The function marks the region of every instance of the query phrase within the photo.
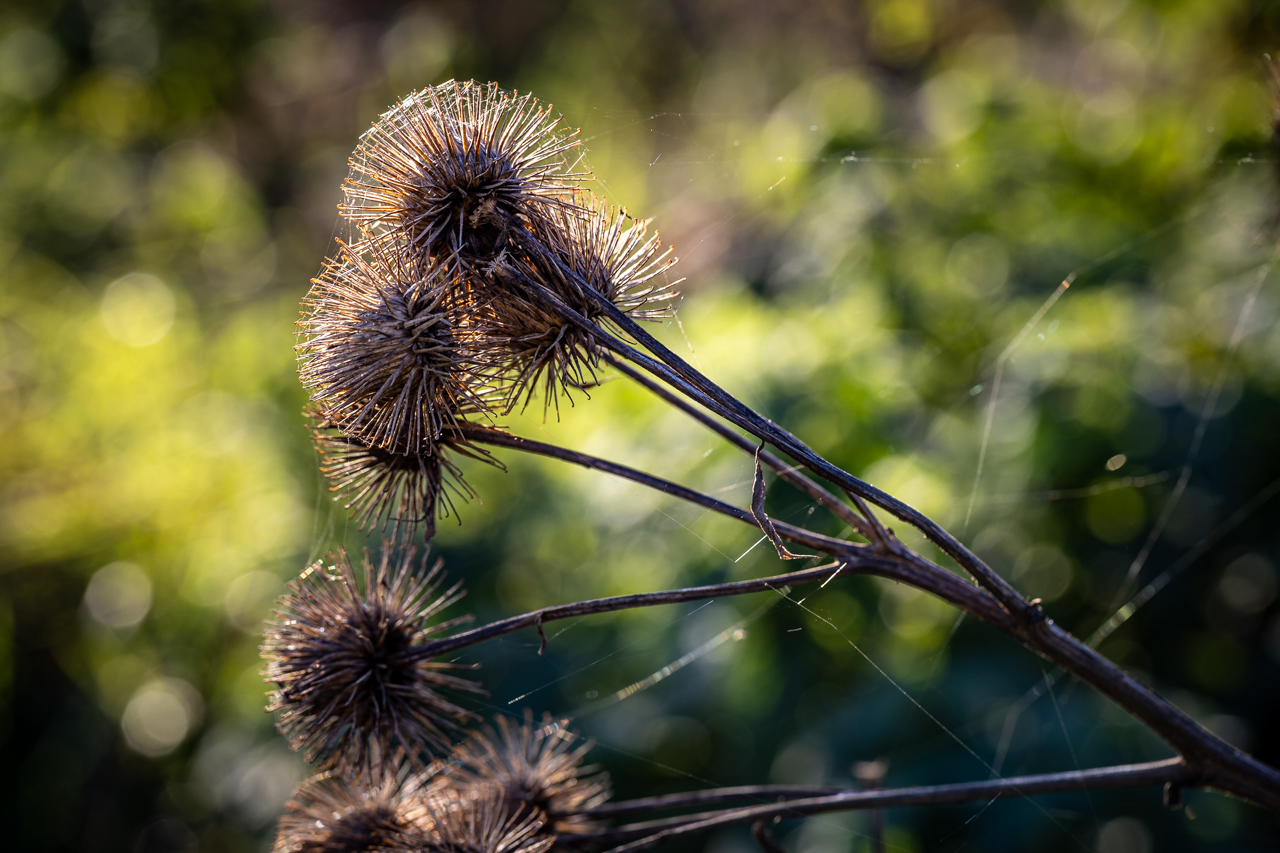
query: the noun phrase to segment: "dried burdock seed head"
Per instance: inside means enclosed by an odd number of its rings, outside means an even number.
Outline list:
[[[542,296],[542,287],[585,319],[598,324],[605,317],[601,308],[584,291],[594,290],[635,320],[654,320],[670,316],[674,284],[663,276],[676,261],[669,248],[664,250],[656,233],[648,233],[648,222],[628,219],[626,211],[580,193],[574,205],[552,212],[546,225],[524,239],[528,252],[509,258],[485,283],[493,290],[485,335],[487,341],[499,343],[504,351],[508,410],[540,388],[547,406],[557,401],[559,391],[593,384],[600,350],[591,333],[563,316]]]
[[[526,710],[522,724],[503,717],[496,718],[496,731],[489,727],[469,735],[468,739],[454,749],[451,759],[457,766],[447,781],[454,786],[492,785],[501,791],[508,810],[513,813],[521,810],[536,815],[544,822],[543,834],[570,834],[588,832],[598,826],[582,813],[608,800],[610,793],[609,776],[581,763],[594,742],[584,740],[545,714],[540,725],[535,724],[532,712]]]
[[[274,619],[268,623],[261,652],[267,662],[263,677],[276,687],[267,710],[279,712],[277,727],[308,761],[354,773],[370,765],[370,760],[400,748],[416,761],[429,746],[444,752],[451,748],[448,734],[473,715],[441,696],[441,690],[482,692],[474,682],[446,673],[466,667],[431,661],[422,645],[427,638],[469,620],[469,616],[432,624],[429,620],[462,596],[458,584],[436,597],[442,579],[439,561],[429,572],[415,571],[412,547],[393,565],[390,547],[385,547],[376,570],[365,554],[360,583],[346,553],[339,550],[328,569],[320,560],[288,584],[288,592],[277,602]]]
[[[540,831],[543,825],[539,817],[526,810],[509,810],[502,790],[493,785],[477,785],[466,789],[450,788],[436,796],[421,799],[424,816],[419,823],[429,828],[429,842],[423,850],[433,853],[546,853],[555,840]]]
[[[664,249],[657,233],[648,233],[649,220],[631,220],[625,209],[609,205],[604,200],[582,193],[578,205],[555,212],[552,229],[539,239],[560,263],[549,271],[572,308],[588,316],[595,316],[599,310],[579,293],[582,288],[589,287],[602,294],[611,302],[634,319],[659,319],[671,316],[670,302],[676,295],[672,288],[680,281],[671,282],[661,278],[677,261],[670,247]]]
[[[414,253],[440,261],[446,268],[471,267],[489,262],[502,252],[511,233],[526,228],[565,204],[566,189],[586,175],[573,172],[567,157],[578,141],[558,128],[560,118],[529,95],[506,94],[497,85],[450,81],[409,95],[387,112],[365,133],[351,159],[351,172],[346,182],[341,214],[371,237],[403,240]]]
[[[320,459],[320,470],[326,476],[336,500],[342,501],[362,530],[371,531],[376,529],[398,541],[409,541],[420,526],[429,540],[435,534],[437,517],[457,516],[456,501],[477,497],[452,459],[457,454],[504,467],[486,451],[446,433],[425,453],[400,453],[369,446],[343,434],[321,410],[314,409],[306,413],[313,419],[312,434]]]
[[[348,777],[330,772],[311,777],[300,784],[286,806],[286,813],[279,821],[273,853],[353,853],[421,849],[428,843],[426,833],[419,821],[422,811],[421,798],[429,795],[424,789],[427,784],[426,776],[409,773],[406,764],[398,767],[380,767]]]
[[[490,392],[482,366],[476,360],[474,333],[468,329],[477,311],[472,305],[464,312],[456,303],[449,279],[438,266],[418,260],[390,243],[371,243],[354,248],[342,244],[340,258],[327,263],[304,302],[304,318],[298,322],[304,339],[297,345],[301,381],[341,431],[367,445],[399,453],[427,454],[467,414],[488,412]]]

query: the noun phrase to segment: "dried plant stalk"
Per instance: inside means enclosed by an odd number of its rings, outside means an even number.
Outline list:
[[[399,747],[412,756],[447,749],[467,711],[440,696],[441,689],[477,690],[433,658],[483,640],[559,618],[771,589],[853,573],[880,574],[933,593],[1000,630],[1112,698],[1172,746],[1180,756],[1167,762],[952,786],[819,797],[801,804],[732,810],[603,829],[589,813],[607,796],[607,782],[579,765],[586,748],[552,738],[558,728],[502,721],[452,749],[457,770],[436,796],[419,798],[418,825],[432,850],[543,853],[552,843],[597,844],[637,837],[619,850],[635,853],[694,831],[793,813],[966,799],[979,796],[1159,783],[1216,788],[1280,810],[1280,774],[1229,745],[1061,628],[942,527],[910,506],[832,464],[785,430],[745,405],[656,340],[637,321],[664,317],[672,294],[663,277],[674,260],[642,223],[578,190],[567,158],[576,142],[538,102],[474,83],[450,83],[417,93],[396,105],[360,141],[341,210],[362,238],[324,270],[308,303],[301,373],[319,406],[317,437],[324,471],[363,523],[434,529],[435,513],[452,509],[447,487],[469,496],[450,453],[488,458],[479,443],[535,452],[630,479],[764,530],[784,558],[784,539],[835,558],[830,565],[771,578],[557,605],[446,637],[427,639],[461,620],[430,625],[427,620],[454,599],[456,588],[431,601],[438,582],[390,567],[386,550],[376,579],[366,558],[363,591],[343,554],[329,574],[314,566],[292,585],[264,647],[282,729],[308,758],[355,772]],[[592,382],[606,360],[757,458],[750,510],[633,469],[468,421],[493,414],[498,393],[507,412],[541,392],[546,405]],[[848,523],[870,543],[861,545],[772,520],[765,512],[766,464]],[[976,581],[976,586],[910,550],[874,515],[878,508],[915,527]],[[811,477],[824,478],[853,502],[850,507]],[[768,443],[794,463],[766,451]]]

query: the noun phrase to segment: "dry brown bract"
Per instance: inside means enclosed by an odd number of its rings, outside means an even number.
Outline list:
[[[470,268],[492,261],[503,249],[510,232],[529,227],[566,204],[565,193],[577,177],[566,158],[578,141],[558,128],[560,117],[528,95],[507,94],[494,84],[450,81],[409,95],[388,111],[365,133],[351,159],[351,173],[344,186],[343,215],[366,234],[405,242],[420,257],[433,258],[447,268]]]
[[[543,832],[556,835],[588,832],[598,827],[582,813],[604,802],[611,795],[607,774],[599,773],[592,775],[596,768],[582,766],[582,760],[594,743],[582,739],[546,714],[541,725],[535,725],[531,711],[526,711],[522,725],[502,716],[496,719],[497,731],[488,727],[472,734],[453,751],[452,759],[458,766],[448,782],[453,786],[462,788],[491,785],[500,790],[508,813],[526,812],[538,817],[544,824]]]
[[[370,765],[370,756],[390,755],[398,746],[413,757],[431,745],[445,752],[451,747],[447,733],[472,714],[440,696],[440,689],[481,692],[474,682],[444,673],[464,667],[426,660],[419,647],[426,638],[469,620],[469,616],[429,625],[429,620],[461,597],[458,584],[433,599],[441,581],[440,563],[424,574],[412,571],[413,550],[408,548],[396,566],[391,565],[391,547],[386,547],[376,571],[365,554],[362,591],[346,553],[339,550],[327,571],[319,561],[288,585],[289,592],[280,599],[260,653],[267,661],[264,680],[277,686],[267,710],[280,712],[277,727],[307,761],[355,773]]]

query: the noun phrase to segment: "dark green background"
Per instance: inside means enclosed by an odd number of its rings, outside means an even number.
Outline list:
[[[1232,352],[1232,335],[1276,236],[1264,51],[1280,48],[1280,9],[1266,2],[1076,0],[1041,5],[937,0],[587,3],[15,2],[0,7],[0,844],[14,850],[262,851],[301,768],[262,710],[258,628],[286,580],[335,544],[366,544],[326,496],[305,431],[292,351],[298,303],[332,243],[345,161],[361,131],[403,93],[450,78],[492,80],[551,102],[582,135],[599,192],[653,222],[682,258],[680,323],[658,333],[718,381],[833,459],[935,515],[1069,628],[1086,637],[1112,612],[1124,575],[1167,503],[1215,386],[1221,389],[1188,484],[1140,576],[1151,582],[1280,476],[1280,287],[1263,282]],[[1012,703],[1042,681],[1046,666],[1010,641],[909,590],[863,577],[798,592],[592,618],[553,627],[547,655],[524,633],[473,650],[495,712],[574,714],[623,797],[717,785],[799,781],[852,785],[852,762],[887,756],[890,786],[988,778]],[[483,619],[576,599],[784,571],[751,530],[603,476],[504,454],[510,470],[467,469],[482,498],[442,525],[434,550],[471,591],[464,605]],[[1280,622],[1275,599],[1280,498],[1254,506],[1101,648],[1215,730],[1273,764],[1280,763]],[[889,813],[889,850],[1189,850],[1273,850],[1277,818],[1216,795],[1190,793],[1184,812],[1162,810],[1157,789]],[[539,405],[503,421],[516,431],[615,458],[747,503],[750,461],[619,380],[543,421]],[[1064,679],[1016,720],[1002,774],[1165,758],[1164,746],[1087,688]],[[791,853],[866,850],[862,816],[830,816],[777,829]],[[1074,284],[1006,362],[976,507],[965,523],[997,358],[1060,281],[1075,271]],[[103,577],[149,608],[139,623],[110,618],[86,588],[97,571],[122,561]],[[783,486],[770,487],[770,512],[836,534],[839,525]],[[607,699],[725,631],[723,645],[621,702]],[[684,846],[731,853],[752,849],[746,831],[727,831]]]

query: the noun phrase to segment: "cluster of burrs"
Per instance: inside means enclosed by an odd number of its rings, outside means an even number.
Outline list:
[[[763,850],[777,853],[766,821],[835,810],[949,802],[1127,785],[1209,785],[1280,809],[1280,776],[1206,730],[1047,619],[1038,600],[1028,601],[968,548],[924,514],[833,464],[688,365],[635,322],[663,316],[672,294],[662,275],[674,260],[647,228],[587,193],[573,134],[562,132],[549,108],[489,85],[451,82],[414,94],[393,107],[361,138],[339,210],[355,235],[323,269],[306,299],[298,348],[302,383],[309,389],[322,470],[363,527],[392,529],[376,567],[366,556],[358,572],[342,551],[304,571],[278,603],[262,651],[279,729],[318,772],[299,787],[279,826],[278,852],[543,853],[553,847],[589,852],[617,840],[616,853],[640,853],[689,834],[750,821]],[[744,786],[606,804],[608,782],[581,764],[587,745],[551,718],[468,731],[476,716],[454,700],[482,690],[447,653],[526,627],[541,630],[547,620],[829,582],[838,574],[873,574],[929,592],[1005,633],[1105,693],[1178,750],[1178,759],[1076,772],[881,792],[853,792],[795,786]],[[444,588],[439,566],[415,565],[412,542],[419,526],[432,538],[436,516],[453,512],[452,497],[470,495],[457,466],[458,454],[492,462],[483,446],[509,447],[607,472],[742,522],[765,534],[783,560],[826,554],[834,562],[772,577],[549,606],[464,631],[451,631],[467,618],[437,618],[462,595],[459,586]],[[602,364],[629,377],[755,459],[750,510],[627,466],[506,433],[494,421],[541,394],[545,407],[593,383]],[[848,525],[866,544],[771,519],[765,512],[765,465]],[[974,578],[970,583],[903,544],[873,513],[874,505],[912,527]],[[612,826],[614,816],[744,801],[756,804]],[[819,482],[837,486],[853,506]]]
[[[560,117],[528,95],[509,94],[492,84],[449,82],[411,94],[393,106],[363,135],[351,161],[340,212],[356,236],[325,264],[304,302],[298,353],[302,382],[311,394],[314,429],[324,474],[363,528],[413,532],[421,524],[430,538],[436,517],[452,513],[454,499],[471,495],[451,454],[492,460],[468,438],[468,428],[494,426],[493,420],[541,393],[545,406],[557,406],[561,396],[594,383],[602,352],[598,337],[607,322],[605,303],[637,320],[664,317],[673,294],[663,274],[675,259],[646,227],[584,189],[591,176],[582,168],[576,135],[560,129]]]
[[[298,787],[278,827],[276,853],[355,853],[359,851],[417,851],[421,853],[544,853],[563,836],[585,833],[599,826],[588,813],[610,796],[607,777],[582,763],[590,746],[548,715],[538,724],[528,710],[521,724],[499,716],[495,726],[465,733],[461,726],[475,716],[444,697],[444,691],[482,692],[477,684],[450,672],[467,668],[435,661],[427,639],[467,619],[429,622],[461,595],[457,585],[442,591],[439,566],[415,568],[411,549],[396,563],[387,549],[376,568],[366,557],[359,573],[341,551],[330,566],[318,562],[292,582],[266,632],[264,678],[275,687],[269,709],[278,712],[278,727],[318,772]]]
[[[425,771],[415,771],[407,761],[388,760],[355,774],[332,771],[314,776],[298,786],[279,824],[274,853],[537,853],[545,853],[563,837],[597,828],[586,812],[606,799],[610,790],[604,774],[586,775],[590,769],[581,767],[581,756],[591,744],[574,745],[574,736],[546,717],[538,726],[527,712],[522,725],[499,718],[499,732],[485,728],[455,748],[447,761],[437,762]]]
[[[574,134],[563,131],[550,108],[492,85],[450,82],[409,95],[384,114],[359,141],[339,209],[353,235],[324,266],[304,301],[298,356],[323,472],[362,527],[390,534],[376,567],[366,554],[358,570],[342,550],[292,580],[265,632],[264,671],[279,729],[318,773],[299,787],[279,827],[278,851],[441,851],[445,853],[542,853],[559,839],[596,828],[587,813],[609,796],[607,779],[581,764],[589,745],[549,718],[466,732],[476,716],[447,697],[484,692],[461,672],[472,667],[439,661],[439,636],[470,618],[436,618],[463,595],[459,584],[444,589],[439,565],[416,564],[411,539],[420,526],[431,539],[436,517],[452,513],[454,497],[471,495],[456,464],[457,454],[493,461],[473,438],[505,434],[493,421],[540,394],[546,407],[595,382],[612,320],[658,319],[674,294],[662,275],[675,260],[644,224],[590,194]]]

